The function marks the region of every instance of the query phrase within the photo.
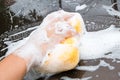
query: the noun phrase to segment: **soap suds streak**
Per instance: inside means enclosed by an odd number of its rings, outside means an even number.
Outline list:
[[[88,71],[92,72],[95,71],[101,67],[108,67],[110,71],[111,70],[115,69],[116,68],[107,63],[103,60],[101,60],[99,64],[95,66],[77,66],[76,69],[79,70]]]
[[[120,76],[120,72],[118,72],[119,77]]]
[[[26,43],[29,37],[28,37],[24,38],[24,39],[17,42],[12,42],[13,41],[8,42],[9,41],[5,42],[8,46],[8,50],[5,56],[7,56],[12,52],[16,50],[16,49],[20,47]],[[11,44],[9,43],[11,42]]]
[[[35,29],[39,26],[34,26],[36,27],[32,27],[20,32],[10,35],[9,37],[19,35],[17,34],[22,34],[22,33],[30,31]]]
[[[120,17],[120,12],[114,9],[113,6],[117,3],[114,4],[110,6],[103,5],[102,7],[107,11],[109,15],[116,16]]]
[[[79,78],[72,78],[65,76],[61,77],[62,80],[89,80],[93,77],[91,77]]]
[[[75,11],[77,11],[85,9],[87,6],[86,4],[82,4],[84,5],[80,5],[76,6]]]
[[[23,44],[21,42],[25,43],[26,42],[26,39],[25,38],[21,40],[18,41],[19,42],[9,41],[9,39],[10,37],[12,37],[12,36],[18,36],[20,34],[27,32],[29,31],[35,30],[38,26],[34,26],[34,27],[29,28],[23,31],[8,36],[9,38],[6,38],[3,40],[4,41],[4,43],[8,45],[9,46],[2,49],[0,51],[3,51],[7,49],[9,49],[8,52],[11,51],[12,48],[14,51],[16,48],[14,49],[14,47],[13,47],[15,45],[16,47],[17,45],[19,46]],[[19,44],[19,45],[18,44]],[[18,48],[18,47],[17,48]]]

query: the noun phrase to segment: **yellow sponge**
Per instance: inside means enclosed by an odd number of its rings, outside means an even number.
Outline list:
[[[78,63],[80,59],[79,58],[80,53],[78,44],[79,44],[79,35],[75,35],[77,36],[70,37],[66,39],[56,46],[53,50],[49,52],[45,59],[43,61],[41,65],[40,71],[44,73],[58,73],[64,71],[66,71],[72,69],[77,66]],[[82,32],[83,21],[81,17],[78,13],[74,13],[62,12],[65,14],[71,14],[74,16],[67,21],[69,25],[70,25],[75,29],[78,34],[81,34]]]

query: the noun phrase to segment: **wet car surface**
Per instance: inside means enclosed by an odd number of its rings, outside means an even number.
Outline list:
[[[108,6],[110,6],[116,2],[116,0],[15,0],[1,0],[0,3],[0,57],[2,57],[4,55],[7,50],[7,45],[3,42],[7,41],[11,41],[15,42],[22,39],[26,37],[30,34],[30,32],[34,30],[36,28],[32,28],[40,24],[44,17],[51,12],[61,9],[63,9],[66,11],[75,12],[79,12],[82,16],[84,20],[86,27],[87,31],[91,32],[92,31],[97,31],[105,29],[109,27],[111,26],[109,25],[115,25],[117,29],[118,28],[120,27],[120,20],[119,16],[113,15],[108,14],[108,13],[104,7],[103,9],[103,5]],[[82,66],[95,66],[99,65],[101,61],[104,61],[105,63],[104,67],[103,65],[93,71],[83,70],[79,70],[75,69],[57,74],[52,76],[47,79],[50,80],[62,80],[62,77],[67,76],[67,77],[74,78],[74,80],[80,80],[78,79],[88,78],[85,80],[120,80],[120,59],[118,59],[112,60],[114,59],[98,58],[100,59],[86,60],[81,60],[79,64],[77,65]],[[118,0],[117,5],[116,4],[112,6],[114,9],[119,10],[120,8],[120,0],[119,2]],[[83,5],[83,8],[81,9],[76,9],[76,6],[80,6],[78,5]],[[45,77],[40,77],[42,78],[38,78],[37,80],[45,80]],[[109,64],[110,65],[105,65],[107,64]],[[87,4],[87,8],[86,6]]]

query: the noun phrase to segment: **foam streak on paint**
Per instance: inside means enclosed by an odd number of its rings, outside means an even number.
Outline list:
[[[25,30],[14,34],[9,36],[9,37],[17,35],[28,31],[36,29],[38,26],[34,26],[36,27],[29,28]]]
[[[84,5],[80,5],[76,6],[75,11],[77,11],[85,9],[87,6],[86,4],[82,4]]]
[[[120,72],[118,72],[119,77],[120,76]]]
[[[109,15],[115,16],[119,16],[120,18],[120,12],[116,10],[113,8],[112,9],[113,5],[116,5],[114,4],[110,6],[103,5],[102,7],[107,11]]]
[[[65,76],[60,78],[63,80],[89,80],[93,77],[91,77],[79,78],[72,78]]]
[[[101,60],[99,64],[95,66],[79,66],[75,68],[78,70],[88,71],[92,72],[98,70],[96,69],[100,69],[98,68],[102,66],[103,67],[107,67],[111,70],[115,69],[114,68],[114,67],[107,63],[103,60]]]

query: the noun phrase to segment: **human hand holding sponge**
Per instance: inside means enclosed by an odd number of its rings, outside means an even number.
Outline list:
[[[52,14],[47,15],[45,19],[43,21],[39,27],[30,34],[28,39],[26,43],[22,46],[16,50],[15,49],[14,55],[18,55],[17,56],[22,58],[26,61],[27,69],[28,71],[31,67],[35,67],[34,68],[42,73],[58,73],[60,72],[69,70],[74,68],[78,63],[80,59],[79,42],[81,36],[82,36],[84,29],[84,23],[82,18],[80,14],[76,13],[66,12],[62,10],[54,12],[50,13]]]

